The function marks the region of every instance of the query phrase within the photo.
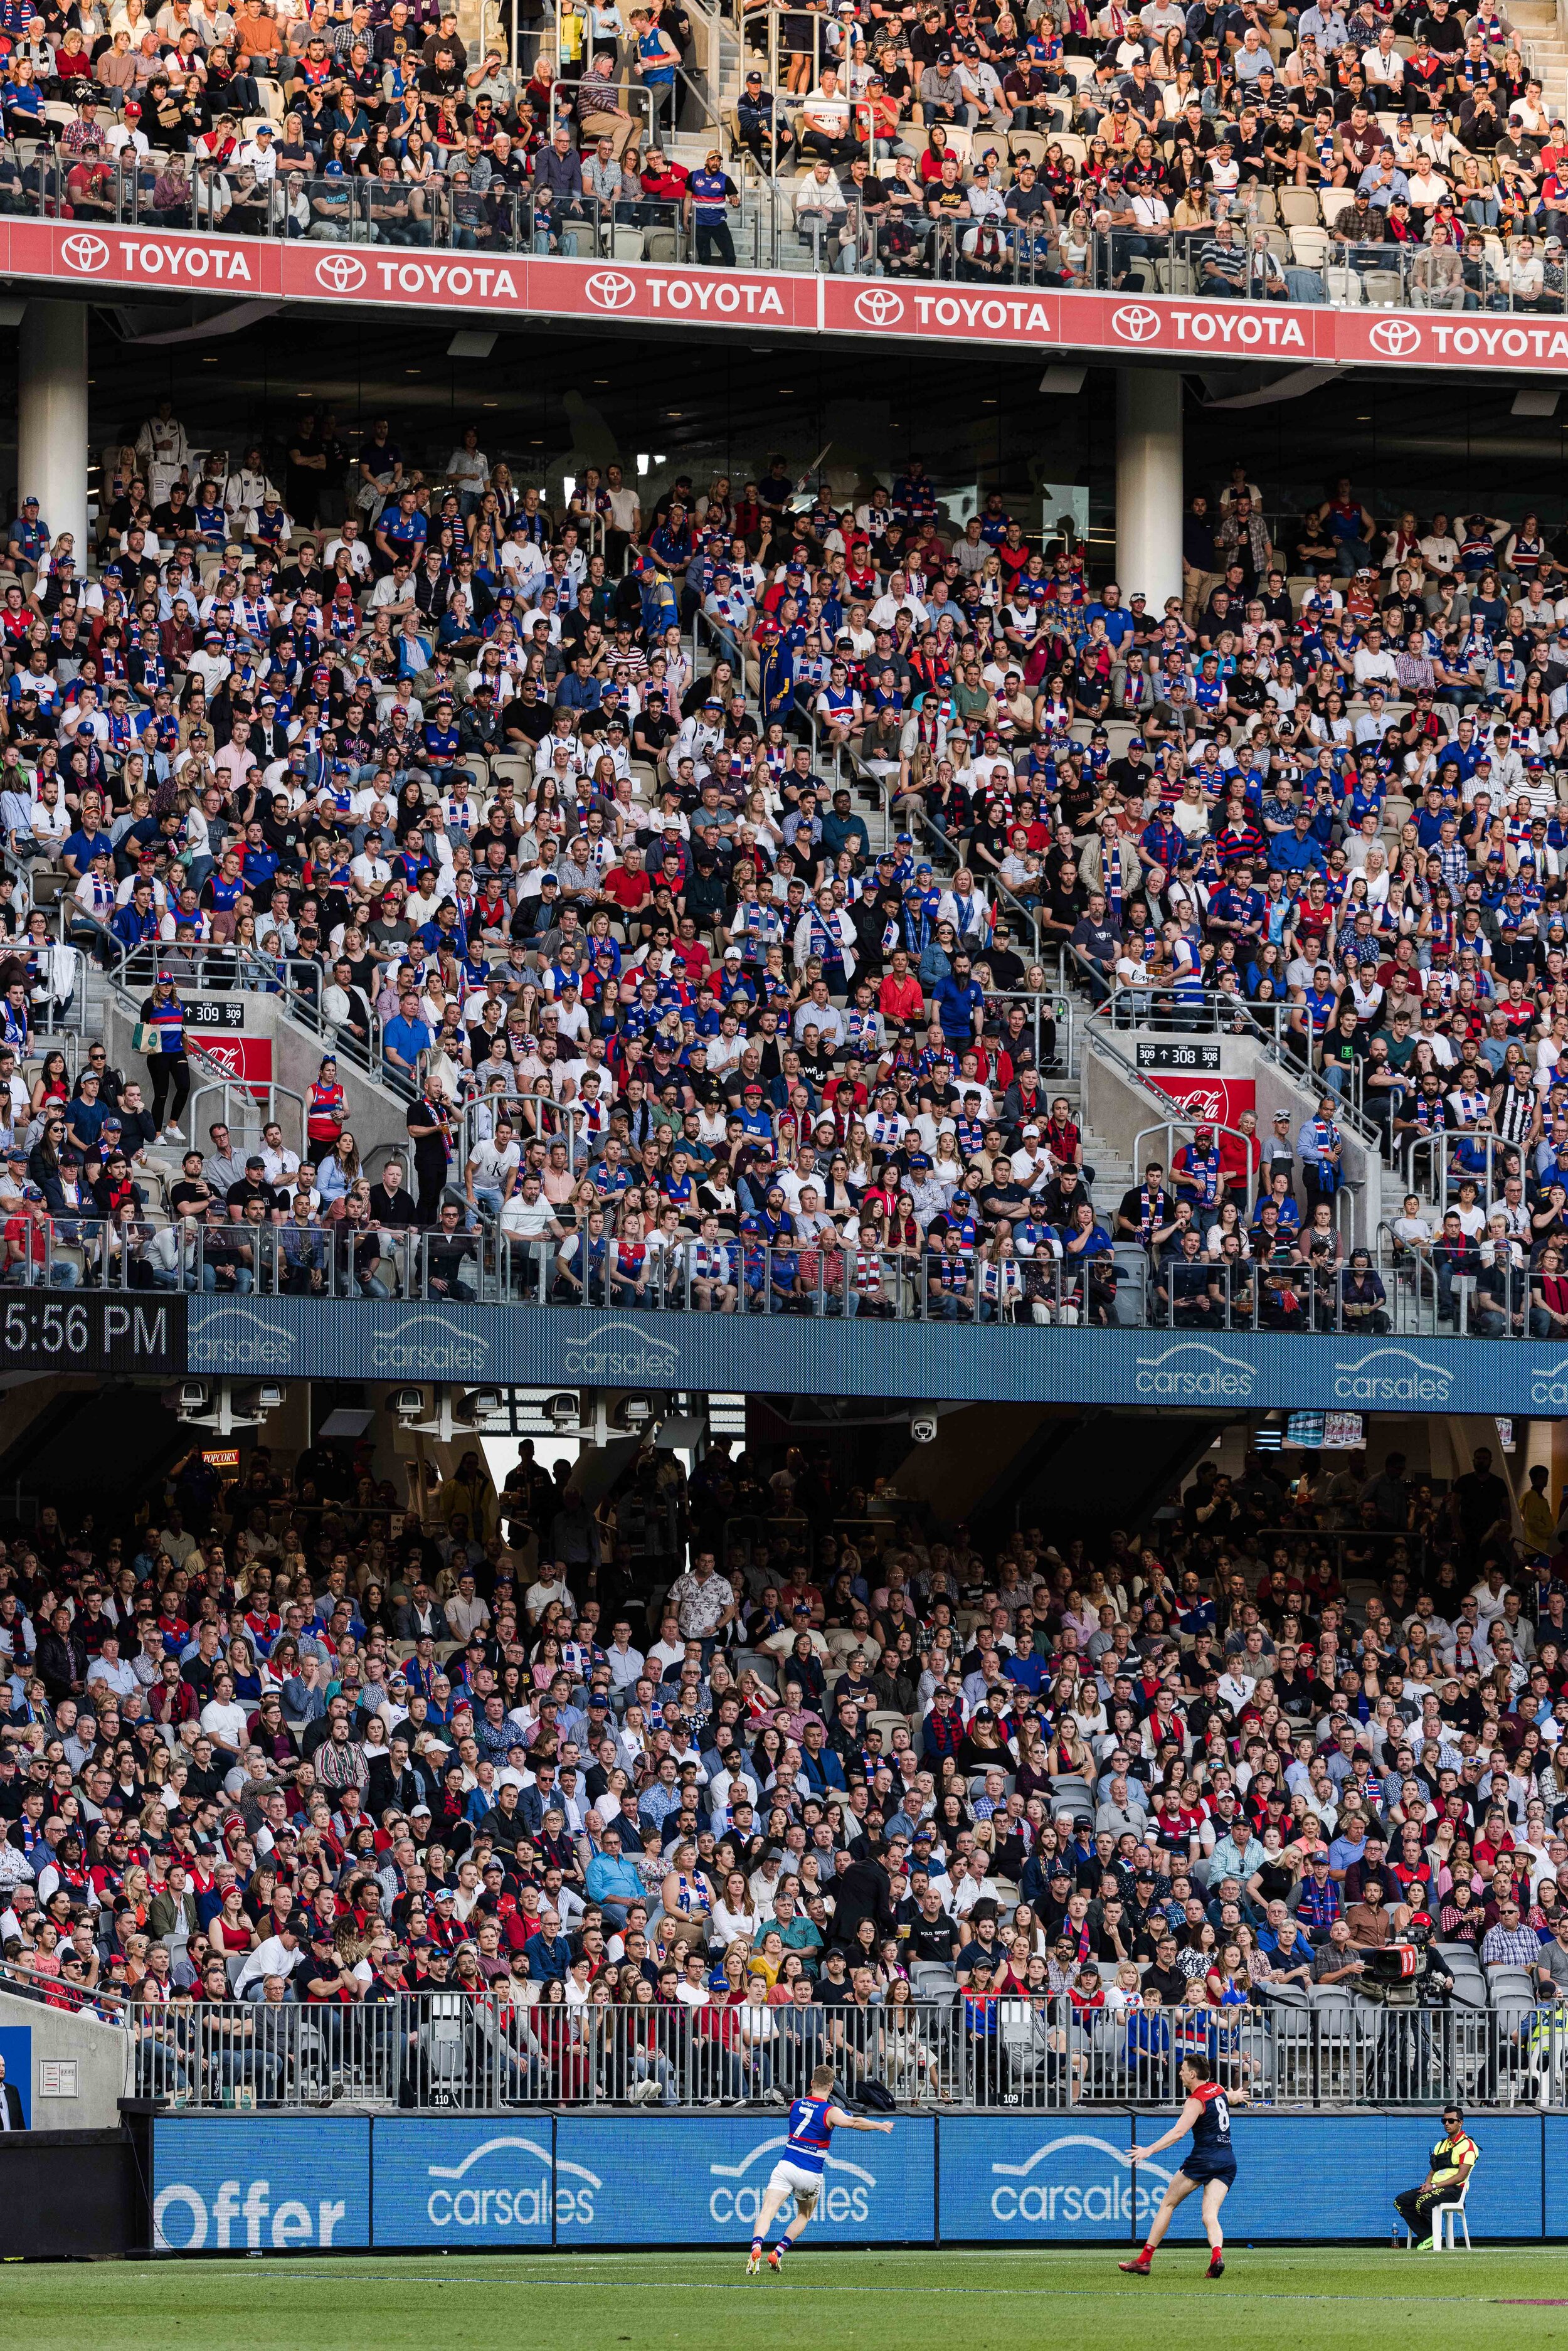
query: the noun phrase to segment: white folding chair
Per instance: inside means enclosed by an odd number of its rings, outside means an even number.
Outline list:
[[[1466,2251],[1473,2250],[1465,2209],[1469,2188],[1472,2181],[1479,2159],[1479,2156],[1471,2165],[1457,2192],[1445,2201],[1431,2209],[1433,2249],[1437,2252],[1458,2251],[1458,2231],[1462,2231]],[[1407,2250],[1413,2249],[1416,2241],[1407,2226]]]

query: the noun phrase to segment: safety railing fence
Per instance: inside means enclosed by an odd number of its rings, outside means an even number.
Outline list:
[[[909,812],[921,837],[939,851],[946,864],[956,870],[964,864],[964,851],[928,808],[912,807]],[[1030,935],[1031,959],[1039,961],[1041,947],[1039,906],[1017,895],[998,876],[991,883],[998,905],[1005,905]]]
[[[1502,1197],[1504,1184],[1511,1176],[1522,1178],[1526,1147],[1484,1129],[1465,1130],[1449,1127],[1440,1131],[1415,1134],[1396,1145],[1403,1158],[1411,1188],[1434,1204],[1439,1222],[1455,1207],[1468,1217],[1478,1206],[1483,1217],[1490,1204]],[[1451,1084],[1446,1081],[1445,1103],[1450,1099]],[[1474,1187],[1468,1201],[1463,1195],[1466,1185]]]
[[[344,1217],[314,1223],[285,1215],[281,1222],[215,1220],[204,1226],[187,1217],[146,1231],[131,1211],[122,1224],[97,1227],[81,1220],[57,1220],[57,1233],[41,1257],[14,1256],[0,1274],[0,1285],[69,1289],[110,1285],[160,1291],[335,1301],[415,1299],[433,1306],[508,1303],[517,1300],[513,1261],[503,1238],[487,1229],[414,1229],[411,1195],[409,1228],[389,1228],[364,1222],[351,1203]]]
[[[302,1159],[308,1149],[307,1107],[300,1093],[276,1081],[246,1079],[215,1070],[194,1089],[188,1108],[189,1134],[203,1146],[214,1123],[226,1125],[235,1150],[246,1153],[252,1148],[261,1149],[267,1127],[275,1122],[283,1127],[286,1146]]]
[[[444,172],[411,181],[392,172],[371,178],[292,171],[258,184],[204,163],[176,189],[123,173],[106,185],[101,208],[74,203],[74,216],[114,225],[373,247],[394,262],[397,254],[433,250],[478,258],[528,256],[715,263],[744,257],[755,264],[768,239],[759,215],[772,201],[770,191],[748,180],[721,208],[734,249],[706,235],[715,215],[690,198],[653,194],[636,182],[622,182],[613,196],[598,194],[589,179],[555,194],[541,182],[517,187],[454,152]],[[646,102],[633,119],[644,144],[656,144],[657,109]],[[593,136],[584,132],[583,162],[592,161]],[[651,102],[653,92],[632,89],[632,99]],[[581,99],[585,85],[573,83],[567,91]]]
[[[538,1137],[550,1144],[559,1141],[565,1146],[567,1173],[575,1179],[583,1152],[583,1113],[580,1105],[560,1102],[538,1081],[539,1090],[524,1091],[509,1074],[507,1087],[470,1095],[463,1103],[454,1127],[454,1178],[460,1179],[477,1144],[494,1139],[498,1120],[504,1117],[511,1122],[516,1140],[522,1145]],[[503,1195],[493,1190],[480,1205],[487,1205],[493,1216],[499,1216]]]
[[[1283,1002],[1254,1001],[1236,993],[1183,995],[1174,982],[1151,980],[1146,983],[1115,983],[1095,1007],[1096,1016],[1116,1029],[1149,1029],[1175,1035],[1220,1036],[1235,1035],[1281,1043],[1291,1035],[1290,1007]]]
[[[1061,969],[1077,978],[1092,1008],[1096,1028],[1083,1031],[1093,1038],[1095,1050],[1113,1061],[1126,1080],[1152,1098],[1159,1099],[1160,1090],[1107,1032],[1132,1027],[1161,1028],[1172,1033],[1229,1035],[1249,1039],[1281,1071],[1293,1090],[1328,1091],[1335,1096],[1335,1122],[1352,1137],[1386,1159],[1392,1153],[1388,1121],[1367,1111],[1363,1089],[1334,1082],[1336,1072],[1314,1066],[1309,1041],[1298,1034],[1288,1007],[1257,1004],[1230,994],[1167,998],[1162,1007],[1147,988],[1116,988],[1080,950],[1068,944],[1060,948]],[[1354,1179],[1346,1179],[1333,1191],[1331,1203],[1334,1228],[1347,1247],[1360,1242],[1362,1217],[1374,1215],[1376,1203],[1359,1199]],[[1190,1109],[1183,1124],[1189,1130],[1195,1114]],[[1124,999],[1128,999],[1125,1011],[1117,1017]]]
[[[287,989],[319,986],[321,967],[312,961],[233,940],[163,940],[152,933],[140,939],[120,938],[78,910],[71,915],[72,927],[90,939],[110,985],[129,994],[149,994],[162,973],[168,973],[182,994],[279,994]]]
[[[1151,1326],[1175,1330],[1333,1333],[1337,1335],[1384,1336],[1396,1327],[1385,1282],[1350,1287],[1346,1276],[1336,1268],[1260,1252],[1246,1261],[1223,1256],[1217,1261],[1179,1254],[1167,1257],[1151,1270],[1152,1290],[1147,1319]]]
[[[592,101],[601,89],[605,103],[632,115],[639,136],[646,142],[654,139],[656,114],[655,95],[652,89],[634,83],[598,82],[595,78],[580,75],[557,77],[551,84],[548,131],[552,134],[563,121],[571,130],[574,110],[581,108],[587,92],[587,110],[591,113]]]
[[[1417,1577],[1425,1569],[1428,1547],[1426,1534],[1406,1528],[1321,1528],[1300,1525],[1259,1529],[1256,1540],[1270,1548],[1263,1555],[1272,1558],[1274,1546],[1282,1546],[1302,1560],[1314,1553],[1330,1557],[1342,1582],[1364,1574],[1366,1554],[1373,1553],[1383,1574],[1403,1562]]]
[[[460,1187],[444,1187],[447,1216],[422,1228],[411,1194],[406,1223],[371,1220],[350,1198],[344,1213],[318,1222],[180,1218],[128,1202],[110,1217],[87,1209],[57,1216],[18,1207],[0,1221],[0,1290],[104,1290],[310,1298],[322,1302],[419,1301],[434,1306],[523,1305],[634,1311],[1073,1328],[1568,1342],[1568,1315],[1558,1311],[1544,1270],[1515,1261],[1454,1266],[1382,1230],[1364,1270],[1332,1252],[1266,1248],[1243,1235],[1239,1259],[1224,1241],[1194,1256],[1181,1244],[1152,1254],[1134,1239],[1109,1241],[1103,1228],[1035,1225],[1025,1211],[1009,1231],[977,1247],[964,1237],[961,1211],[949,1228],[901,1245],[822,1234],[784,1241],[654,1230],[653,1246],[630,1236],[612,1238],[596,1213],[580,1232],[522,1233],[465,1203]]]
[[[1247,1216],[1250,1218],[1258,1193],[1258,1170],[1253,1165],[1249,1137],[1239,1128],[1211,1119],[1204,1119],[1199,1111],[1190,1111],[1184,1116],[1174,1114],[1144,1125],[1134,1138],[1132,1166],[1140,1176],[1148,1164],[1148,1144],[1158,1141],[1165,1168],[1171,1171],[1178,1149],[1189,1154],[1186,1196],[1194,1201],[1195,1214],[1217,1212],[1218,1200],[1235,1191],[1238,1176],[1244,1193]],[[1199,1123],[1217,1138],[1211,1160],[1197,1154],[1195,1138]],[[1199,1188],[1212,1177],[1214,1189],[1206,1200]],[[1231,1147],[1228,1158],[1224,1146],[1228,1140]]]
[[[876,2082],[902,2105],[1066,2112],[1103,2104],[1168,2110],[1181,2102],[1179,2066],[1187,2054],[1205,2054],[1226,2086],[1245,2087],[1254,2104],[1282,2109],[1425,2106],[1452,2098],[1469,2107],[1561,2108],[1568,2100],[1568,2031],[1560,2010],[1524,1995],[1495,2008],[1394,2008],[1334,1989],[1293,1988],[1234,2006],[1134,2004],[1129,2011],[1082,2004],[1069,1996],[956,1990],[896,2006],[858,1992],[831,2008],[815,2001],[621,2004],[543,1998],[507,1975],[488,1985],[476,1965],[447,1987],[348,2002],[288,1999],[280,1980],[249,1999],[175,2000],[130,2012],[136,2094],[189,2108],[260,2105],[305,2109],[342,2102],[476,2113],[526,2105],[585,2107],[782,2105],[805,2093],[817,2065],[831,2064],[846,2097]]]
[[[934,219],[919,206],[867,209],[832,168],[822,183],[810,172],[789,182],[746,169],[737,150],[737,194],[723,214],[741,260],[779,269],[1027,289],[1162,294],[1193,299],[1561,318],[1568,308],[1563,266],[1545,239],[1562,235],[1568,212],[1542,207],[1517,231],[1478,198],[1455,245],[1373,239],[1353,221],[1291,228],[1264,216],[1257,189],[1241,188],[1212,219],[1192,228],[1117,222],[1101,213],[1083,229],[1007,219]],[[37,146],[27,155],[0,145],[0,214],[94,225],[473,253],[724,262],[727,257],[688,198],[674,202],[627,188],[612,203],[465,179],[460,151],[441,149],[430,177],[332,175],[295,168],[263,180],[251,166],[204,159],[72,159]],[[663,99],[647,87],[608,83],[609,96],[653,136],[669,129],[672,110],[732,151],[732,141],[698,81],[683,68]],[[1009,162],[1007,134],[978,131],[976,157],[993,145],[999,168]],[[904,137],[877,142],[879,157],[915,152]],[[622,231],[665,236],[634,254]],[[782,124],[798,104],[785,92],[775,111]],[[557,84],[580,103],[580,79]],[[768,145],[752,161],[774,163]]]
[[[24,959],[34,963],[34,973],[27,988],[30,1024],[35,1035],[57,1044],[68,1038],[77,1045],[85,1037],[87,1014],[86,959],[79,946],[50,940],[46,958],[34,959],[23,946]]]
[[[353,1005],[345,1019],[329,1011],[325,997],[331,977],[324,963],[232,940],[162,940],[153,932],[141,938],[121,938],[75,904],[61,916],[78,938],[89,942],[91,953],[128,1010],[135,1013],[163,971],[170,975],[181,998],[272,996],[291,1019],[320,1040],[323,1048],[345,1058],[395,1092],[411,1095],[419,1072],[385,1051],[382,1014],[372,1006],[366,1016]],[[207,1033],[193,1020],[187,1033],[187,1049],[194,1050]]]
[[[1040,992],[987,990],[985,1040],[990,1046],[1009,1050],[1013,1033],[1013,1012],[1017,1007],[1022,1029],[1033,1055],[1035,1067],[1042,1075],[1076,1077],[1080,1069],[1082,1002],[1067,990],[1050,988]],[[986,963],[988,949],[983,946],[968,950],[975,963]]]

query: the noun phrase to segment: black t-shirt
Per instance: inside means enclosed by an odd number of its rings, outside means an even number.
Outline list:
[[[440,1131],[414,1135],[414,1128],[439,1127],[439,1120],[434,1105],[423,1096],[409,1105],[405,1121],[416,1163],[423,1171],[444,1169],[446,1163],[446,1149],[444,1137]]]
[[[1118,1217],[1124,1219],[1135,1228],[1140,1228],[1144,1212],[1143,1186],[1134,1186],[1124,1194],[1119,1206]],[[1158,1227],[1169,1222],[1173,1205],[1162,1189],[1150,1196],[1149,1205],[1152,1225]]]
[[[1260,1891],[1259,1899],[1265,1905],[1275,1900],[1286,1900],[1295,1882],[1295,1876],[1291,1866],[1284,1863],[1264,1863],[1258,1872]]]
[[[264,1180],[251,1178],[247,1176],[228,1187],[225,1200],[230,1207],[237,1206],[243,1213],[253,1199],[262,1201],[269,1214],[274,1206],[280,1205],[280,1196]]]
[[[955,1922],[945,1912],[933,1921],[918,1916],[911,1928],[905,1948],[910,1960],[921,1960],[951,1965],[959,1949],[959,1935]]]
[[[1051,922],[1071,930],[1077,923],[1087,903],[1086,893],[1082,883],[1074,883],[1070,891],[1053,885],[1048,892],[1043,904],[1043,910]]]
[[[1456,1479],[1452,1490],[1462,1525],[1474,1540],[1489,1530],[1500,1518],[1505,1518],[1511,1507],[1509,1489],[1504,1481],[1494,1473],[1470,1471]]]
[[[1076,831],[1082,830],[1098,802],[1099,794],[1096,781],[1086,776],[1076,779],[1069,773],[1061,786],[1060,799],[1061,818]]]
[[[1166,2008],[1177,2006],[1185,1996],[1187,1980],[1177,1965],[1165,1970],[1156,1964],[1149,1966],[1144,1977],[1144,1988],[1158,1991]]]
[[[507,734],[518,734],[537,745],[551,731],[553,714],[551,706],[541,698],[537,698],[531,705],[524,701],[519,695],[507,705],[504,714],[504,726]]]

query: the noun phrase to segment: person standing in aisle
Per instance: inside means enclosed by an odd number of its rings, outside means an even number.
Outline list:
[[[191,1081],[184,1038],[184,1013],[171,971],[159,969],[152,993],[143,1000],[136,1044],[146,1057],[150,1077],[153,1122],[166,1141],[184,1140],[180,1122],[190,1092]]]

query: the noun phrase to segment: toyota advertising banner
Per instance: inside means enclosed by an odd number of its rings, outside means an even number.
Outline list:
[[[0,220],[0,275],[110,287],[158,287],[246,298],[404,308],[497,319],[534,316],[786,332],[827,332],[870,341],[1015,345],[1022,351],[1255,360],[1260,363],[1560,371],[1568,368],[1568,319],[1369,310],[1092,294],[607,262],[230,238],[140,228],[81,227],[60,222]]]

